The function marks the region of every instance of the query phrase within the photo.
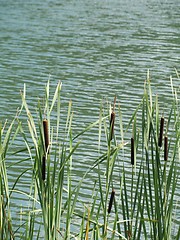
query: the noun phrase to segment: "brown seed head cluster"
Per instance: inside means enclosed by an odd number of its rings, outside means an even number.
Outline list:
[[[47,151],[49,145],[49,141],[48,128],[48,124],[47,120],[43,120],[43,125],[44,133],[45,147],[46,153]]]
[[[114,129],[115,117],[115,112],[112,112],[111,115],[110,123],[111,135],[110,140],[112,140],[113,136]]]
[[[115,194],[115,190],[113,188],[111,195],[109,203],[108,212],[108,214],[110,214],[112,207],[112,206],[114,199]]]
[[[114,131],[115,116],[115,105],[117,94],[115,94],[114,102],[112,114],[111,112],[110,126],[111,133],[110,131],[111,134],[110,139],[111,140],[112,140]]]
[[[163,134],[164,126],[164,117],[161,117],[160,131],[159,138],[159,145],[158,143],[159,147],[162,147]]]
[[[48,150],[49,145],[49,141],[48,128],[48,124],[47,120],[43,120],[43,127],[44,133],[45,149],[46,153],[50,154],[49,153],[49,148]],[[45,153],[42,158],[42,180],[45,181],[45,170],[46,166],[45,166],[46,164],[46,160]]]

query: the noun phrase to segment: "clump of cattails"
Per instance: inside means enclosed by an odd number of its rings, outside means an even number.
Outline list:
[[[131,140],[131,164],[134,165],[134,137],[132,137]]]
[[[168,155],[168,137],[166,134],[164,142],[164,160],[167,161]]]
[[[45,178],[45,155],[43,155],[42,162],[42,179],[44,182]]]
[[[111,195],[109,203],[108,212],[108,214],[110,214],[112,207],[112,206],[114,199],[115,194],[115,190],[113,188]]]
[[[115,94],[114,103],[113,110],[111,114],[110,124],[110,128],[111,132],[109,133],[111,133],[110,140],[112,140],[113,136],[114,129],[115,117],[115,105],[117,94]]]
[[[161,117],[160,131],[159,137],[159,141],[158,146],[161,147],[162,147],[163,136],[164,126],[164,117]]]
[[[48,124],[47,120],[43,120],[43,125],[44,133],[45,147],[46,152],[47,152],[49,144],[49,140],[48,129]]]

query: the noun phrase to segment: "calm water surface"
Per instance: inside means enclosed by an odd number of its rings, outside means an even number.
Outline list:
[[[129,0],[93,1],[84,0],[52,1],[48,0],[38,1],[32,0],[28,1],[18,0],[0,0],[0,115],[3,122],[7,119],[12,120],[21,102],[19,90],[23,90],[23,84],[26,83],[27,89],[27,98],[32,112],[38,97],[44,98],[44,87],[51,73],[51,87],[52,93],[58,81],[62,80],[62,111],[61,120],[65,121],[68,102],[72,98],[74,116],[73,133],[75,135],[89,124],[98,119],[100,102],[103,95],[104,102],[113,100],[116,91],[118,95],[117,99],[120,103],[123,113],[123,121],[125,126],[133,111],[140,101],[143,93],[144,84],[147,74],[147,69],[150,69],[150,76],[153,92],[158,94],[161,112],[165,102],[165,109],[170,102],[171,90],[169,78],[172,74],[174,87],[178,89],[179,83],[174,68],[180,69],[180,0],[166,0],[162,1],[152,0]],[[82,145],[74,160],[75,164],[74,179],[82,175],[95,158],[97,150],[98,134],[96,128],[84,136]],[[18,175],[19,171],[16,166],[9,170],[10,182]],[[84,182],[83,189],[97,177],[94,172],[93,178],[88,177]],[[28,180],[24,179],[19,184],[20,188],[29,185]],[[21,199],[18,195],[13,206],[19,206]],[[91,184],[85,193],[91,193]],[[177,209],[178,218],[180,221],[180,209]],[[82,198],[86,199],[83,193]],[[16,144],[21,143],[17,140]],[[22,165],[22,169],[26,167]],[[180,185],[178,181],[179,190]]]

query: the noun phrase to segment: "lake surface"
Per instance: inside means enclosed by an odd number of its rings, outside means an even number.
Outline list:
[[[170,74],[173,78],[174,88],[179,88],[179,83],[174,68],[180,69],[180,0],[174,0],[143,0],[115,0],[107,1],[69,0],[65,1],[35,0],[26,1],[22,0],[0,0],[0,111],[1,121],[8,119],[9,123],[16,114],[16,110],[21,104],[20,90],[23,90],[24,83],[26,83],[27,97],[32,113],[38,97],[44,98],[44,87],[51,73],[51,93],[54,92],[57,82],[62,80],[62,109],[61,120],[65,122],[68,103],[72,98],[74,116],[73,127],[73,136],[90,124],[98,119],[100,103],[103,96],[105,108],[107,100],[112,102],[116,91],[117,99],[120,103],[123,114],[123,121],[125,126],[131,116],[132,112],[137,106],[143,94],[144,84],[147,77],[147,70],[150,69],[150,77],[153,93],[158,93],[161,115],[165,104],[166,109],[171,102]],[[97,128],[84,136],[82,145],[83,153],[74,158],[76,168],[75,177],[82,176],[97,154],[98,135]],[[11,183],[20,171],[15,167],[9,171]],[[84,181],[83,189],[97,177],[94,173],[94,179],[88,178]],[[19,186],[23,188],[24,184],[28,187],[28,181],[23,179]],[[14,206],[18,206],[21,199],[17,196]],[[180,209],[177,209],[178,218],[180,221]],[[21,169],[26,168],[22,164]],[[86,193],[91,190],[90,186]],[[17,140],[17,144],[21,142]],[[180,185],[178,181],[179,190]]]

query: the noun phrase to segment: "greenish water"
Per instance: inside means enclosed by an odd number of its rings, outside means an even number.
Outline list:
[[[62,83],[62,109],[61,120],[65,121],[68,102],[72,99],[74,116],[73,131],[74,135],[80,131],[89,124],[98,119],[99,108],[102,95],[105,101],[112,102],[116,91],[117,93],[117,101],[120,102],[123,113],[123,121],[125,125],[130,118],[132,112],[138,104],[142,96],[148,68],[149,69],[153,92],[158,94],[160,104],[161,114],[165,102],[165,110],[170,103],[171,90],[169,76],[173,75],[173,83],[175,88],[179,87],[174,68],[180,69],[179,47],[180,43],[180,1],[174,0],[157,1],[153,0],[132,0],[91,1],[85,0],[52,1],[48,0],[40,1],[7,0],[9,1],[0,0],[0,103],[1,107],[0,111],[1,121],[12,120],[21,101],[19,91],[24,89],[22,84],[26,83],[28,100],[33,112],[37,96],[43,98],[44,92],[44,86],[50,74],[52,90],[60,79]],[[74,180],[77,181],[77,176],[82,176],[97,154],[98,135],[97,128],[85,135],[82,142],[81,148],[74,158]],[[91,185],[96,177],[95,172],[92,178],[87,178],[84,182],[81,198],[86,199],[86,195],[91,193]],[[15,167],[8,171],[12,177],[9,181],[13,182],[14,177],[18,175],[19,170]],[[23,179],[19,185],[21,187],[28,186],[28,181]],[[21,203],[21,198],[16,195],[15,207]],[[180,221],[180,209],[177,209],[177,213]],[[115,132],[119,132],[118,125]],[[22,165],[21,169],[27,167]],[[177,192],[177,199],[180,197]],[[16,143],[20,143],[20,138]],[[178,181],[179,190],[180,185]]]

